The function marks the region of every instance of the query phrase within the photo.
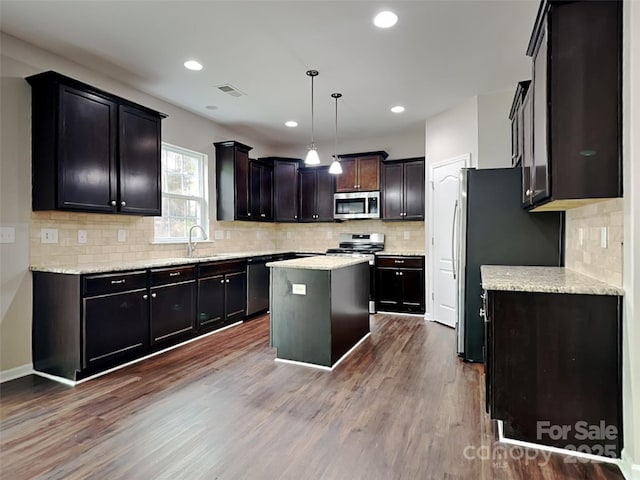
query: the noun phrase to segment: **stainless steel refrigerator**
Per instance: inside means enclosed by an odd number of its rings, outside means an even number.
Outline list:
[[[482,264],[499,265],[563,266],[564,236],[564,214],[560,212],[528,212],[521,207],[522,197],[521,170],[517,168],[491,169],[468,169],[461,169],[459,196],[455,208],[454,237],[457,241],[453,260],[458,292],[457,347],[459,356],[468,361],[484,362],[484,321],[479,312],[482,305],[480,268]]]

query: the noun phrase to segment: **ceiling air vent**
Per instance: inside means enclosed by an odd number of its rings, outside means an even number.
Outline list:
[[[224,93],[225,93],[231,96],[236,97],[244,96],[245,94],[236,88],[228,84],[224,84],[216,87],[217,88]]]

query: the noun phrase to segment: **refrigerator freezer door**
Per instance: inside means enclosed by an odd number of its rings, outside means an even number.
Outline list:
[[[457,340],[457,354],[463,357],[465,348],[465,317],[464,313],[465,297],[465,274],[466,252],[466,245],[467,201],[467,193],[468,169],[461,169],[460,173],[459,190],[459,194],[457,203],[458,211],[455,228],[456,254],[454,258],[455,276],[457,284],[457,322],[456,326]]]

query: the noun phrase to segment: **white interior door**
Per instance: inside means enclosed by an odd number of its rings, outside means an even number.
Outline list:
[[[457,285],[454,276],[453,253],[457,240],[454,236],[454,213],[459,214],[459,211],[454,212],[458,196],[460,169],[466,166],[468,162],[468,156],[462,156],[436,164],[431,167],[431,183],[432,191],[430,232],[432,237],[431,262],[432,319],[436,321],[451,327],[455,327],[457,320]]]

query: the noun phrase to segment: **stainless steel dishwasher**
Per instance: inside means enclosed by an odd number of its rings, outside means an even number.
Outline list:
[[[265,264],[273,259],[271,256],[261,256],[247,259],[247,293],[246,316],[249,317],[258,313],[267,311],[269,307],[269,269]]]

